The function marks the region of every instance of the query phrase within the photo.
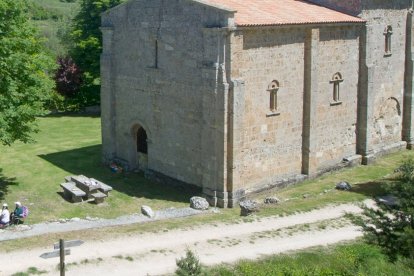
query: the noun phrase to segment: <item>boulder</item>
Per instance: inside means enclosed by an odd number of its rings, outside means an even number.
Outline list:
[[[267,204],[278,204],[280,201],[281,200],[276,197],[267,197],[264,199],[264,203]]]
[[[197,210],[205,210],[209,208],[209,204],[205,198],[195,196],[190,199],[190,207]]]
[[[377,198],[378,202],[388,206],[390,207],[394,207],[399,206],[399,201],[397,197],[390,195],[386,195],[388,196],[381,196]]]
[[[154,211],[148,206],[144,205],[142,206],[141,207],[141,213],[146,216],[150,218],[153,218],[155,215]]]
[[[342,190],[346,191],[351,190],[352,187],[351,186],[348,182],[344,181],[342,181],[336,184],[336,189],[341,190]]]
[[[240,215],[243,216],[247,216],[255,212],[259,212],[260,209],[258,204],[255,202],[251,200],[244,200],[239,203],[240,209],[241,207],[241,211]]]

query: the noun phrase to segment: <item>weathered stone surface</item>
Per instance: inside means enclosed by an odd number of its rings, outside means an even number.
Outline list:
[[[209,208],[209,204],[205,198],[195,196],[190,199],[190,207],[194,209],[201,210],[205,210]]]
[[[412,39],[412,16],[408,11],[412,5],[406,0],[372,1],[312,0],[321,5],[337,8],[366,20],[366,24],[353,24],[292,25],[288,28],[277,26],[238,29],[223,36],[221,29],[232,30],[235,19],[233,13],[195,1],[139,1],[105,12],[102,17],[103,47],[101,62],[101,91],[103,156],[106,161],[121,158],[133,169],[153,171],[186,183],[200,186],[212,205],[235,206],[240,197],[232,194],[235,190],[270,185],[297,175],[311,176],[337,167],[345,157],[360,154],[365,164],[388,147],[401,142],[401,136],[412,145],[414,141],[412,71],[412,51],[405,49]],[[137,133],[142,127],[148,134],[148,155],[137,151]],[[392,27],[392,49],[385,50],[385,29]],[[269,108],[269,97],[271,90],[274,99],[273,108]],[[334,75],[341,74],[341,82],[335,82]],[[332,96],[334,90],[339,94],[335,101]],[[219,26],[224,28],[206,28],[206,26]],[[274,80],[278,84],[272,88]]]
[[[351,190],[352,186],[347,182],[346,181],[342,181],[336,184],[336,189],[340,190],[344,190],[345,191]]]
[[[260,208],[257,202],[250,200],[246,200],[239,203],[241,210],[240,216],[247,216],[255,212],[259,212],[260,210]]]
[[[154,211],[148,206],[144,205],[142,206],[141,207],[141,213],[146,216],[150,218],[153,218],[155,215]]]
[[[267,204],[278,204],[280,201],[280,199],[276,197],[267,197],[264,199],[264,203]]]

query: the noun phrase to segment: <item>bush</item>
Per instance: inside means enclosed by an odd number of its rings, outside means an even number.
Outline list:
[[[405,257],[412,261],[414,260],[414,162],[411,158],[404,161],[402,165],[396,170],[396,181],[386,191],[397,199],[397,204],[385,204],[376,199],[378,209],[365,207],[363,217],[356,217],[356,223],[363,228],[365,238],[370,243],[375,244],[380,246],[385,254],[394,262],[400,257]]]
[[[56,21],[63,18],[63,14],[58,11],[58,10],[51,8],[47,8],[40,5],[33,1],[29,1],[31,8],[28,11],[29,15],[32,20],[46,20],[50,19]]]
[[[202,271],[201,265],[198,258],[191,250],[187,249],[186,252],[186,256],[180,259],[175,260],[178,267],[175,273],[180,276],[190,276],[201,275]]]
[[[70,57],[59,57],[57,61],[58,67],[59,65],[57,72],[56,70],[55,79],[57,92],[62,95],[70,98],[75,96],[79,91],[80,87],[82,83],[82,75],[80,70],[78,67]]]

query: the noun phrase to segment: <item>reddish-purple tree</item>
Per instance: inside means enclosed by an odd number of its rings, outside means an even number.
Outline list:
[[[58,65],[58,69],[55,75],[56,88],[58,93],[66,97],[72,97],[76,95],[79,91],[82,81],[82,76],[81,72],[79,68],[70,57],[59,57],[57,60]]]

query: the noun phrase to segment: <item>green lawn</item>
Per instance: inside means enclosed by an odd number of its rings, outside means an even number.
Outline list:
[[[101,165],[101,148],[100,119],[96,117],[59,116],[55,117],[40,118],[39,123],[41,131],[34,136],[38,143],[28,144],[17,143],[10,147],[0,146],[0,200],[12,204],[16,201],[20,201],[31,209],[28,223],[33,223],[60,218],[95,216],[110,218],[119,216],[128,213],[140,212],[140,206],[144,204],[151,206],[155,209],[171,207],[180,207],[187,206],[192,193],[183,191],[178,192],[172,188],[148,181],[140,174],[134,173],[116,174],[111,172],[108,167]],[[76,204],[68,202],[62,198],[59,184],[64,181],[64,177],[72,174],[81,174],[98,179],[113,186],[114,190],[104,204],[100,205],[86,203]]]
[[[389,262],[386,256],[382,254],[377,247],[356,242],[358,243],[351,244],[339,245],[328,247],[309,249],[291,254],[284,254],[272,256],[259,261],[241,261],[237,264],[233,266],[222,265],[217,267],[206,269],[206,275],[233,275],[237,276],[240,275],[246,276],[291,275],[303,276],[338,275],[346,276],[361,275],[370,275],[374,276],[381,275],[387,276],[414,275],[414,270],[404,261],[398,261],[394,263]]]

